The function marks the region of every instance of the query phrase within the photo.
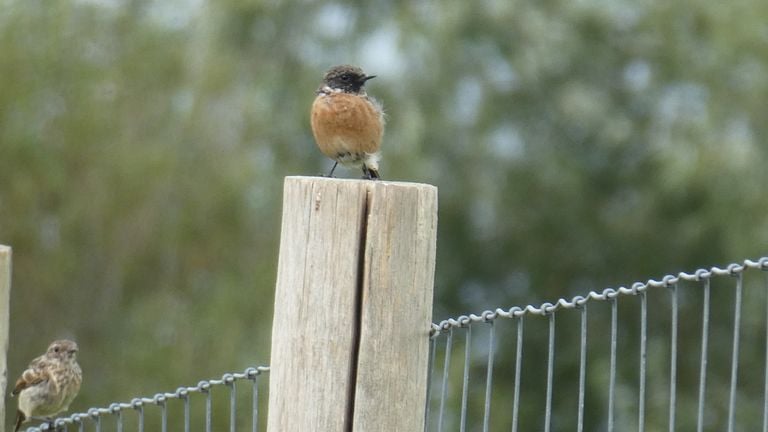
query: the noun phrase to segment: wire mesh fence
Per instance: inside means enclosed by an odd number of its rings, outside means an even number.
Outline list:
[[[549,303],[493,310],[442,321],[432,326],[425,431],[583,431],[768,430],[768,256],[757,260],[662,278]],[[264,376],[270,368],[261,366],[157,395],[90,410],[26,429],[30,432],[51,430],[104,431],[143,430],[225,431],[262,430],[266,424]]]
[[[26,429],[26,432],[37,432],[53,430],[62,431],[81,431],[91,430],[97,432],[135,430],[140,432],[177,430],[190,431],[254,431],[265,430],[266,423],[261,409],[267,401],[263,396],[265,384],[263,378],[270,369],[264,366],[251,367],[240,373],[226,373],[220,379],[202,380],[195,386],[178,388],[175,392],[160,393],[148,398],[136,398],[127,403],[114,403],[105,408],[93,408],[84,413],[79,413]]]
[[[447,320],[433,325],[425,431],[583,431],[768,430],[768,256],[758,260],[675,275],[623,287],[524,308],[499,309]]]

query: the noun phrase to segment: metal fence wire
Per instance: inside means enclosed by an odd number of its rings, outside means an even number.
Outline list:
[[[610,289],[542,305],[490,310],[433,324],[429,370],[430,376],[425,431],[664,431],[687,430],[768,431],[768,256],[758,260],[684,273],[616,289]]]
[[[543,304],[490,310],[432,324],[425,431],[636,431],[715,430],[768,432],[768,256],[757,260],[679,274],[632,285]],[[54,430],[101,431],[146,430],[175,430],[258,431],[266,399],[259,395],[269,368],[261,365],[167,393],[93,409],[30,428],[26,432]]]
[[[191,387],[180,387],[174,392],[160,393],[148,398],[136,398],[127,403],[114,403],[106,408],[91,408],[85,413],[79,413],[57,419],[52,423],[44,423],[36,427],[27,428],[25,432],[37,432],[53,430],[62,431],[80,431],[93,430],[97,432],[132,430],[143,431],[168,431],[169,423],[173,430],[182,430],[186,432],[193,430],[202,430],[206,432],[227,430],[231,432],[248,430],[254,432],[260,430],[258,425],[266,423],[260,417],[259,407],[263,402],[259,394],[263,392],[262,376],[268,374],[269,368],[264,366],[251,367],[240,373],[226,373],[219,379],[204,380]],[[227,419],[214,418],[214,413],[227,412]],[[225,409],[216,408],[224,404]],[[201,417],[197,423],[192,420]],[[238,382],[242,388],[238,391]],[[226,430],[220,426],[226,424]]]

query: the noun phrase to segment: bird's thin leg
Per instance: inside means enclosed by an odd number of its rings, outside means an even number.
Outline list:
[[[47,424],[48,428],[48,430],[52,430],[57,432],[59,431],[63,431],[64,429],[64,425],[56,425],[56,418],[54,417],[41,417],[43,424]],[[33,419],[36,417],[32,417]]]
[[[333,178],[333,174],[338,164],[338,161],[335,161],[333,166],[329,173],[328,173],[327,177],[332,178]]]
[[[48,428],[48,430],[52,430],[56,431],[57,429],[55,423],[55,419],[52,417],[43,417],[42,420],[44,424],[47,424]]]

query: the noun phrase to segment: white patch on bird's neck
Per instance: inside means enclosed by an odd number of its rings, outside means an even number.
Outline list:
[[[337,88],[333,88],[327,85],[324,85],[317,90],[317,94],[328,95],[345,93],[343,89]],[[364,89],[361,89],[359,93],[355,93],[354,94],[367,97],[367,95]]]
[[[340,93],[343,91],[340,89],[336,89],[326,85],[324,85],[319,89],[319,93],[327,94]]]

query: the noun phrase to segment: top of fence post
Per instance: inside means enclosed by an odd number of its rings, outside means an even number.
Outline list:
[[[281,237],[272,339],[268,431],[275,432],[310,430],[337,431],[414,431],[423,429],[434,274],[437,215],[437,189],[430,185],[396,182],[332,179],[315,177],[288,177],[285,181]]]

